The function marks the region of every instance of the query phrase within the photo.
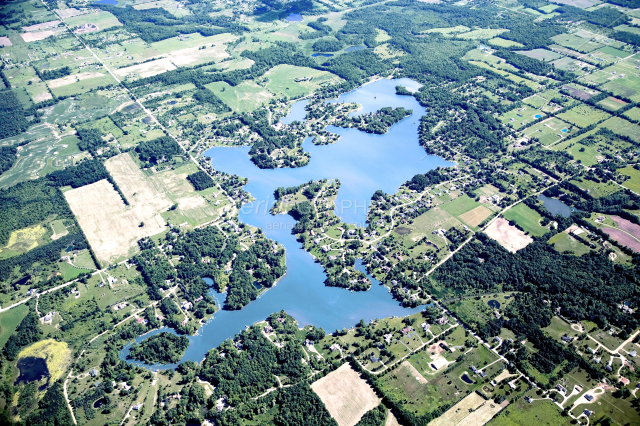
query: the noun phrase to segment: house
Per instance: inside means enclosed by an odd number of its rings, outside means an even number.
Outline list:
[[[436,320],[437,324],[440,325],[447,324],[449,320],[448,319],[446,316],[442,316]]]
[[[559,383],[557,386],[556,384],[556,389],[561,392],[564,393],[566,393],[566,389],[562,386]]]
[[[383,337],[387,344],[390,344],[391,342],[391,340],[393,336],[392,334],[385,334]]]
[[[590,416],[594,413],[593,412],[587,409],[586,410],[585,408],[584,413],[586,416]]]
[[[594,396],[589,394],[585,394],[584,397],[587,401],[591,402],[594,398]]]
[[[562,336],[561,339],[563,342],[568,343],[572,341],[573,339],[572,337],[568,336]]]
[[[331,352],[340,351],[341,349],[340,345],[338,343],[334,343],[334,344],[330,346],[330,348]]]
[[[89,375],[93,377],[94,377],[98,374],[98,370],[95,368],[93,368],[93,369],[89,371]]]
[[[303,344],[304,346],[311,347],[314,345],[314,341],[307,339],[306,338]]]
[[[401,330],[401,332],[404,334],[402,335],[406,335],[414,331],[413,327],[409,326],[406,327]]]
[[[138,411],[142,408],[143,404],[142,403],[138,403],[134,405],[133,404],[132,409],[133,409],[137,411]]]
[[[268,334],[273,332],[273,328],[271,326],[267,326],[264,328],[264,332]]]
[[[241,350],[243,349],[243,344],[241,342],[235,341],[233,344],[236,349]]]
[[[191,302],[185,301],[184,300],[181,304],[181,308],[185,310],[190,310],[192,307],[193,306]]]
[[[188,322],[188,318],[185,318],[181,323],[181,325],[186,325]]]
[[[637,353],[636,353],[635,349],[634,351],[628,352],[628,355],[631,357],[635,357]]]
[[[532,403],[533,401],[533,399],[529,398],[531,397],[525,396],[525,398],[524,398],[527,403]]]
[[[36,295],[37,291],[36,289],[30,289],[27,293],[28,296]]]
[[[429,330],[430,330],[430,324],[428,324],[425,322],[426,323],[422,323],[421,326],[423,329],[425,333]]]
[[[493,341],[498,342],[496,343],[500,344],[502,343],[502,339],[498,336],[495,336],[497,337],[494,337]]]
[[[509,382],[508,384],[510,388],[515,390],[516,388],[515,384],[513,382]]]
[[[605,367],[605,371],[606,370],[610,372],[612,372],[612,366],[610,365],[606,365]]]

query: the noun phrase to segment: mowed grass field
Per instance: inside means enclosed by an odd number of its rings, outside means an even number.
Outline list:
[[[507,220],[515,222],[527,232],[531,235],[538,236],[542,236],[549,230],[539,224],[543,217],[540,214],[523,203],[521,203],[504,212],[504,216]]]
[[[635,169],[633,166],[628,166],[618,170],[622,174],[629,177],[629,179],[625,181],[622,185],[627,188],[637,193],[640,193],[640,170]]]
[[[610,117],[610,114],[594,108],[588,105],[581,104],[563,113],[557,115],[557,117],[578,127],[582,128],[594,123],[604,120]]]
[[[563,426],[567,426],[571,425],[571,417],[562,417],[558,407],[552,401],[535,401],[530,404],[525,401],[524,398],[520,398],[516,403],[505,408],[505,410],[489,422],[486,426],[539,426],[544,425]]]
[[[277,96],[282,96],[295,97],[304,96],[318,89],[322,84],[332,82],[339,82],[340,78],[329,72],[316,70],[311,68],[288,65],[279,65],[266,72],[263,78],[269,79],[266,86],[269,90]],[[302,78],[311,78],[311,80],[305,81],[294,81]]]
[[[27,314],[29,312],[29,308],[24,304],[18,306],[0,314],[0,347],[4,347],[8,339],[18,326],[22,320]]]

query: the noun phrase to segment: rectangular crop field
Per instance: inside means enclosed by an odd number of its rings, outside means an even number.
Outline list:
[[[640,142],[640,127],[636,124],[630,122],[619,117],[613,117],[602,123],[602,127],[606,128],[619,135],[628,136],[632,140],[636,142]]]
[[[366,412],[378,406],[380,400],[367,381],[362,378],[347,362],[336,370],[315,382],[311,386],[312,390],[317,394],[326,406],[330,414],[337,422],[339,426],[354,426]]]
[[[27,314],[30,310],[26,304],[23,304],[18,306],[0,314],[0,347],[4,347],[8,339],[18,326],[22,320]]]
[[[628,166],[618,170],[619,172],[629,177],[629,179],[625,181],[622,185],[628,188],[637,193],[640,193],[640,170],[636,170],[633,166]]]

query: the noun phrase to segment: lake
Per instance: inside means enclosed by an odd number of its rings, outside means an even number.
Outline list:
[[[305,109],[310,100],[306,99],[294,103],[288,115],[280,120],[281,123],[286,124],[290,124],[294,121],[298,121],[303,122],[306,116],[306,111]]]
[[[328,53],[327,53],[315,53],[310,56],[315,57],[331,57],[335,55]]]
[[[118,3],[118,1],[114,0],[98,0],[100,1],[95,1],[94,4],[100,4],[117,5]]]
[[[244,205],[239,214],[239,220],[250,225],[262,228],[267,237],[276,240],[285,247],[287,256],[287,272],[274,287],[261,294],[259,298],[239,311],[220,311],[194,336],[190,337],[190,344],[181,362],[186,360],[201,361],[208,351],[255,322],[263,320],[271,314],[284,309],[298,321],[301,326],[309,324],[324,328],[328,332],[354,326],[358,321],[395,316],[402,316],[421,311],[422,307],[410,309],[404,308],[392,298],[387,288],[371,277],[372,288],[365,292],[351,292],[345,289],[324,286],[326,275],[323,269],[290,233],[296,222],[288,215],[271,215],[268,211],[274,202],[273,193],[277,187],[296,186],[312,180],[340,178],[341,185],[336,204],[336,213],[346,222],[364,224],[371,196],[378,189],[392,194],[398,187],[416,174],[426,172],[439,166],[445,167],[453,164],[438,157],[425,154],[418,141],[419,118],[426,112],[413,97],[395,95],[395,86],[400,85],[416,88],[419,84],[408,79],[380,80],[343,95],[336,102],[356,102],[364,106],[358,113],[377,110],[382,107],[402,107],[413,110],[413,114],[392,127],[386,135],[372,135],[353,129],[346,129],[329,126],[326,130],[343,136],[333,145],[314,146],[307,138],[302,147],[312,155],[308,166],[292,169],[259,169],[249,160],[249,147],[218,147],[210,149],[204,154],[211,158],[213,167],[217,170],[249,178],[249,182],[245,189],[256,198],[254,202]],[[212,291],[213,296],[222,304],[225,296]],[[154,369],[171,369],[172,365],[157,365]],[[120,359],[125,359],[127,352],[126,347],[120,354]],[[358,261],[355,266],[364,272],[364,266]],[[140,342],[156,332],[135,340]]]
[[[537,198],[544,203],[545,208],[553,214],[557,214],[563,217],[569,217],[572,211],[575,211],[575,209],[567,205],[563,202],[557,199],[548,197],[541,194]]]
[[[28,383],[41,380],[42,378],[49,377],[49,373],[45,359],[33,357],[24,357],[19,360],[17,364],[20,374],[16,380],[15,384]]]
[[[288,15],[286,19],[287,21],[302,22],[303,20],[303,18],[301,14],[292,13]]]

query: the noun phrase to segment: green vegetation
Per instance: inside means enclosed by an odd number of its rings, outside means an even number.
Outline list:
[[[181,359],[189,344],[189,339],[185,336],[179,336],[166,332],[162,332],[142,341],[140,344],[135,344],[130,348],[129,356],[133,359],[144,362],[148,364],[155,364],[160,363],[164,364],[171,363],[176,363]]]

